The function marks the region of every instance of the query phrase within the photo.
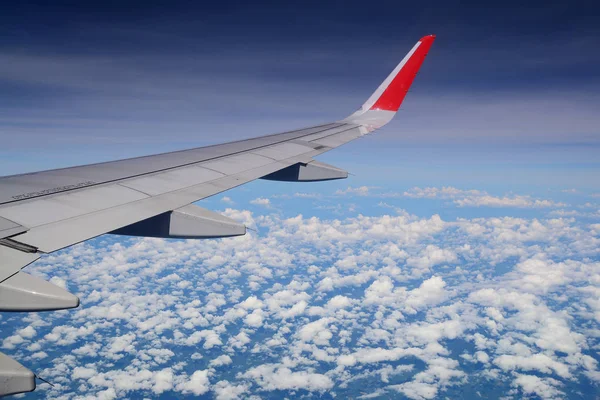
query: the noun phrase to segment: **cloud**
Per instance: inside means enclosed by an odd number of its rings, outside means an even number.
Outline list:
[[[406,197],[418,199],[421,198],[427,198],[431,199],[436,198],[453,198],[461,196],[478,196],[484,193],[478,190],[463,190],[452,187],[440,187],[442,188],[430,187],[422,188],[418,187],[414,187],[402,193]]]
[[[293,371],[289,368],[275,364],[265,364],[249,369],[242,377],[254,380],[263,390],[296,390],[301,389],[311,391],[325,391],[332,388],[334,384],[332,380],[326,375],[305,371]]]
[[[249,326],[255,328],[261,327],[263,323],[263,316],[261,311],[260,310],[256,310],[249,314],[245,317],[245,318],[244,322]]]
[[[4,339],[2,343],[2,347],[6,349],[14,349],[17,345],[21,345],[25,343],[36,335],[36,330],[32,326],[28,326],[17,331],[15,335],[10,336]]]
[[[330,342],[329,341],[333,336],[332,332],[329,330],[328,326],[331,321],[327,318],[322,318],[318,320],[307,324],[301,327],[298,331],[298,335],[299,339],[305,342],[313,342],[317,344],[326,345]]]
[[[432,305],[440,303],[448,297],[448,295],[445,289],[446,284],[441,277],[436,276],[423,281],[419,287],[409,292],[406,301],[406,305],[415,309],[420,309]]]
[[[209,364],[212,367],[218,367],[231,364],[232,362],[232,358],[227,355],[222,355],[212,360]]]
[[[557,386],[562,386],[560,382],[551,378],[542,378],[532,375],[518,374],[515,380],[514,385],[520,388],[524,394],[529,395],[533,394],[545,399],[561,398],[564,394],[563,392],[557,389]]]
[[[157,372],[154,376],[155,381],[152,390],[156,394],[160,394],[173,388],[173,373],[170,368],[166,368]]]
[[[208,370],[197,370],[186,380],[178,385],[177,389],[185,394],[190,393],[196,395],[196,396],[201,395],[209,391],[210,387],[210,384],[208,376],[209,372]]]
[[[92,368],[80,367],[75,367],[72,374],[73,379],[88,379],[92,377],[97,374],[96,370]]]
[[[226,204],[231,205],[235,204],[235,203],[231,198],[227,196],[223,196],[220,201]]]
[[[600,264],[596,260],[600,246],[596,224],[569,218],[516,218],[512,216],[447,220],[435,215],[420,217],[403,212],[397,215],[363,215],[334,219],[291,217],[228,209],[229,214],[254,221],[265,234],[213,241],[102,238],[41,258],[28,272],[47,278],[54,275],[69,282],[69,287],[80,295],[85,306],[69,312],[22,316],[12,314],[0,319],[4,346],[11,346],[32,364],[40,356],[48,367],[39,374],[59,385],[45,389],[50,398],[78,389],[82,396],[146,397],[171,391],[182,395],[197,392],[221,398],[252,396],[275,389],[290,397],[296,389],[339,394],[358,381],[378,385],[384,396],[399,395],[415,398],[443,397],[453,387],[473,388],[481,381],[507,383],[516,394],[540,393],[547,398],[570,392],[587,380],[600,381],[597,362],[589,353],[600,335],[590,322],[600,321]],[[521,377],[535,375],[540,381]],[[74,383],[63,379],[74,375]]]
[[[248,392],[248,385],[241,384],[239,385],[234,385],[227,381],[223,380],[216,383],[213,388],[215,395],[216,400],[234,400],[242,398],[244,394]]]
[[[415,381],[393,386],[390,388],[398,391],[402,393],[409,398],[418,400],[425,399],[431,399],[435,398],[438,392],[437,386],[423,382],[413,382]]]
[[[328,301],[327,306],[328,308],[333,309],[337,309],[344,308],[348,307],[352,305],[352,300],[349,298],[345,296],[340,295],[336,295]]]
[[[506,208],[529,208],[533,209],[544,208],[557,208],[569,206],[567,204],[547,199],[537,199],[527,195],[512,194],[503,196],[495,196],[480,190],[464,190],[449,186],[445,187],[414,187],[402,193],[390,192],[376,192],[372,191],[377,187],[362,186],[357,188],[349,187],[344,190],[339,189],[333,194],[337,196],[366,196],[386,199],[391,198],[432,199],[437,199],[450,200],[458,207],[483,207]],[[383,202],[379,205],[391,207]]]
[[[457,255],[453,250],[447,249],[442,249],[434,245],[427,245],[419,255],[415,257],[410,257],[406,260],[407,265],[416,267],[420,270],[427,270],[436,265],[443,263],[453,263],[457,261]]]
[[[319,193],[309,193],[296,192],[293,196],[297,198],[310,199],[318,199],[322,197],[323,196]]]
[[[442,188],[430,187],[422,188],[418,187],[414,187],[403,193],[404,197],[412,198],[443,199],[451,199],[453,203],[459,207],[497,207],[520,208],[542,208],[565,207],[567,204],[544,199],[535,199],[529,196],[521,195],[514,195],[499,197],[491,195],[484,191],[476,190],[464,190],[451,187],[440,187]]]
[[[267,198],[260,197],[250,201],[251,204],[256,205],[262,206],[268,208],[272,207],[271,206],[271,203],[269,199]]]
[[[105,353],[107,357],[114,359],[119,359],[123,357],[121,353],[125,352],[129,353],[133,352],[135,348],[134,343],[137,335],[130,333],[117,337],[113,338],[111,342],[107,348]]]
[[[210,349],[216,346],[221,346],[222,342],[219,335],[216,331],[211,329],[201,330],[195,331],[189,336],[182,335],[179,337],[181,344],[188,346],[194,346],[203,341],[204,341],[203,348],[206,349]]]
[[[259,309],[263,307],[264,303],[255,296],[251,296],[246,299],[243,302],[239,303],[239,306],[245,309]]]
[[[498,197],[487,195],[482,196],[468,197],[462,199],[458,199],[454,201],[459,207],[505,207],[530,208],[564,207],[566,204],[549,200],[542,200],[532,199],[528,196],[523,196],[515,195],[511,197]]]
[[[535,354],[527,357],[503,354],[493,360],[494,364],[504,370],[513,370],[518,369],[527,371],[536,370],[542,373],[549,374],[553,372],[564,378],[570,378],[571,376],[568,366],[562,363],[554,361],[548,356],[544,354]]]
[[[340,196],[369,196],[371,192],[372,189],[375,189],[375,187],[368,186],[354,187],[349,186],[348,188],[343,190],[339,189],[335,192],[335,195]]]

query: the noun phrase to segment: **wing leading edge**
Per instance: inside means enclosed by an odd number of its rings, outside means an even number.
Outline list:
[[[434,40],[434,34],[420,39],[359,110],[343,120],[299,130],[207,147],[111,162],[0,178],[0,311],[36,311],[71,308],[79,306],[78,298],[58,287],[24,273],[20,270],[43,255],[106,233],[142,236],[204,238],[233,236],[245,233],[245,227],[214,213],[190,204],[256,179],[291,181],[316,181],[347,178],[347,172],[312,159],[318,155],[358,138],[387,124],[399,109]],[[35,390],[35,374],[0,352],[0,396]]]

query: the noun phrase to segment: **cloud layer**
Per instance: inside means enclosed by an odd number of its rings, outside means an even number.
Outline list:
[[[0,324],[6,334],[1,347],[27,365],[40,366],[39,374],[56,386],[41,385],[35,396],[58,398],[157,396],[205,395],[221,399],[245,398],[253,393],[263,398],[298,395],[315,396],[405,396],[416,400],[458,395],[466,386],[490,394],[499,388],[506,396],[556,398],[591,389],[600,379],[597,353],[600,316],[600,272],[598,224],[587,224],[571,218],[535,219],[505,217],[444,220],[438,216],[418,217],[402,211],[392,215],[351,216],[327,220],[299,215],[287,218],[271,213],[254,215],[250,211],[227,209],[224,214],[261,229],[262,236],[252,232],[241,238],[207,241],[168,241],[156,239],[133,239],[125,241],[107,236],[46,257],[28,270],[63,284],[83,298],[78,310],[45,314],[3,315]],[[455,197],[454,188],[432,192],[446,192]]]

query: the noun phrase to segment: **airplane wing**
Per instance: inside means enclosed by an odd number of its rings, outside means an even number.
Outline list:
[[[106,233],[167,238],[208,238],[244,235],[246,227],[221,215],[191,204],[256,179],[287,181],[318,181],[347,178],[347,171],[313,160],[316,156],[372,132],[389,122],[398,110],[435,38],[430,35],[421,38],[360,109],[345,119],[308,128],[218,145],[103,163],[4,177],[0,178],[0,311],[39,311],[71,308],[79,306],[79,299],[61,288],[20,271],[41,256]],[[0,395],[32,391],[35,387],[34,374],[4,354],[0,353]]]

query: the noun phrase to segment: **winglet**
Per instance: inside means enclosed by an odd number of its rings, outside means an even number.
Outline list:
[[[411,85],[431,47],[436,37],[435,35],[427,35],[420,39],[413,47],[403,59],[362,106],[358,111],[346,119],[357,122],[364,123],[375,128],[382,126],[391,120],[400,107]]]

